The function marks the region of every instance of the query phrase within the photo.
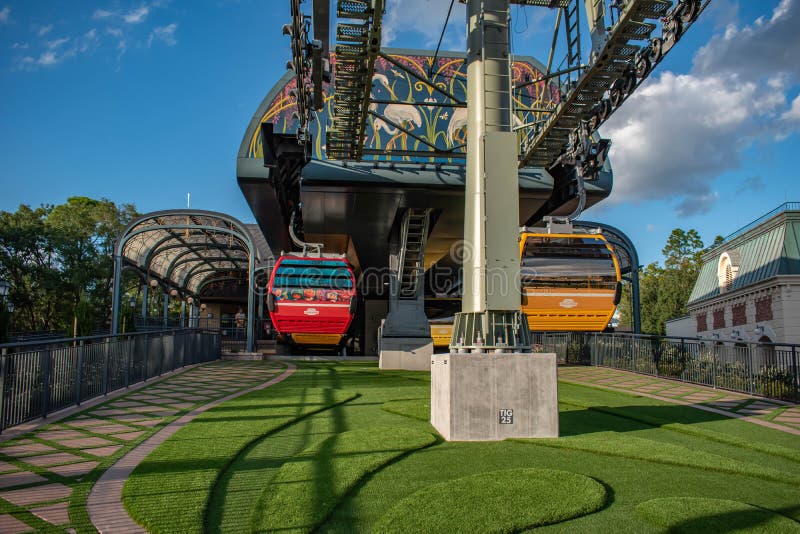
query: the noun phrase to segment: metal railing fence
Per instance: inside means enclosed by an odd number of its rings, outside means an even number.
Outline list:
[[[531,332],[536,351],[556,352],[559,363],[601,366],[624,370],[696,384],[794,402],[800,401],[800,378],[798,374],[798,360],[800,345],[733,342],[692,338],[678,338],[616,333],[547,332]]]
[[[194,324],[200,328],[214,330],[220,333],[222,346],[224,350],[242,352],[246,350],[247,332],[246,324],[239,321],[232,317],[225,317],[221,318],[194,318]],[[257,349],[263,342],[276,339],[276,335],[269,319],[253,318],[253,325],[254,348]]]
[[[221,339],[218,331],[196,328],[179,329],[114,335],[108,335],[6,344],[0,345],[0,432],[8,428],[83,402],[184,366],[219,359],[221,352]]]

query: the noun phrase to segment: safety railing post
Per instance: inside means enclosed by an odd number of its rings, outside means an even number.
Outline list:
[[[717,362],[719,354],[718,350],[715,350],[712,359],[712,386],[715,390],[717,386]],[[725,347],[723,346],[722,350],[725,350]]]
[[[114,341],[110,337],[108,342],[104,344],[104,348],[103,377],[103,394],[107,395],[108,391],[109,379],[110,355],[111,343]]]
[[[166,335],[163,331],[160,336],[161,344],[161,352],[160,357],[158,361],[158,374],[159,378],[162,375],[165,356],[166,356]]]
[[[42,418],[46,417],[49,410],[49,399],[50,377],[51,348],[47,347],[41,351],[40,362],[42,381],[41,412]]]
[[[142,381],[145,382],[148,378],[148,371],[150,364],[149,338],[149,334],[145,333],[143,337],[144,339],[144,348],[143,369],[143,373]]]
[[[130,386],[132,353],[134,341],[134,336],[130,336],[126,339],[125,344],[126,348],[125,353],[124,365],[125,383],[125,388],[128,388]]]
[[[184,329],[181,334],[182,341],[181,346],[182,350],[181,351],[181,367],[186,367],[187,341],[189,336]]]
[[[9,357],[7,354],[7,349],[4,348],[0,357],[0,432],[5,431],[5,422],[6,402],[5,387],[6,389],[7,362]]]
[[[792,352],[793,386],[794,394],[794,403],[797,404],[800,400],[799,396],[800,380],[800,375],[798,372],[797,355],[796,350],[796,346],[792,345]]]
[[[753,378],[753,349],[755,345],[751,344],[748,353],[748,360],[747,364],[748,376],[748,392],[752,394],[754,389]]]
[[[616,335],[612,333],[611,338],[611,355],[613,359],[613,363],[614,363],[613,367],[617,368],[618,367],[617,363],[616,344]]]
[[[84,342],[85,341],[81,340],[77,348],[77,357],[76,380],[76,405],[80,406],[81,401],[82,385],[82,378],[84,354]]]

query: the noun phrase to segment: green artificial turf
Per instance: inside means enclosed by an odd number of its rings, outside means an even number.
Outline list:
[[[800,486],[800,476],[786,473],[771,468],[744,462],[699,450],[694,450],[675,444],[650,440],[617,432],[610,431],[552,439],[517,439],[517,441],[535,445],[559,448],[572,449],[652,462],[748,476],[768,480],[784,482]]]
[[[561,403],[582,408],[589,409],[639,421],[649,425],[658,426],[662,428],[727,444],[785,458],[800,463],[800,449],[787,447],[779,444],[765,443],[748,439],[739,435],[728,434],[700,427],[679,423],[671,423],[644,413],[628,413],[624,410],[616,408],[603,406],[594,406],[578,403],[573,399],[561,399]]]
[[[256,439],[300,418],[357,397],[352,392],[322,388],[315,388],[299,390],[269,388],[247,394],[206,411],[177,432],[140,463],[123,488],[123,503],[132,517],[152,532],[203,532],[206,514],[206,504],[218,477],[239,452]]]
[[[42,477],[49,482],[68,486],[73,490],[68,499],[69,529],[79,533],[92,533],[97,532],[90,520],[86,504],[91,489],[105,471],[123,456],[171,422],[208,401],[193,401],[172,415],[164,417],[158,425],[150,426],[117,419],[113,416],[92,415],[92,418],[142,432],[137,438],[128,440],[104,433],[93,432],[91,428],[70,426],[86,414],[108,409],[139,395],[146,394],[152,388],[170,387],[210,368],[224,368],[234,367],[238,369],[253,367],[253,363],[234,363],[218,361],[187,369],[151,382],[142,387],[112,398],[56,422],[41,426],[35,430],[0,444],[0,460],[21,470],[30,472]],[[27,462],[34,459],[36,455],[17,457],[3,454],[5,448],[17,445],[23,440],[52,447],[57,452],[67,453],[79,459],[45,467]],[[73,447],[40,437],[43,433],[56,430],[70,430],[86,438],[98,437],[120,448],[111,455],[99,457],[91,454],[92,448]],[[36,532],[64,532],[65,526],[55,527],[32,513],[37,508],[65,500],[51,501],[28,506],[18,506],[2,498],[0,493],[0,515],[9,514],[26,523]],[[98,461],[98,465],[88,473],[78,476],[62,476],[47,469],[56,465],[65,465],[82,461]],[[275,368],[277,372],[282,367],[271,362],[266,365],[259,363],[260,368]],[[160,406],[159,401],[139,401],[139,405]],[[162,401],[167,404],[179,402],[179,399]],[[124,408],[114,408],[129,413],[138,413]],[[216,397],[223,397],[230,392],[220,392]]]
[[[592,478],[604,487],[607,497],[598,511],[535,529],[544,531],[637,533],[665,531],[635,511],[639,504],[657,498],[710,496],[744,502],[800,520],[800,464],[791,458],[800,447],[799,437],[689,407],[578,385],[559,383],[561,439],[556,446],[515,441],[489,442],[436,442],[374,466],[369,472],[352,467],[361,455],[331,456],[328,450],[347,436],[355,450],[397,453],[368,443],[388,427],[416,433],[436,433],[428,422],[430,382],[428,372],[379,371],[373,362],[300,362],[294,374],[249,403],[228,402],[218,407],[220,429],[207,438],[209,421],[194,420],[148,457],[149,467],[135,471],[125,487],[125,505],[149,516],[149,529],[159,532],[250,532],[254,526],[286,525],[287,516],[299,526],[326,533],[379,532],[392,508],[436,485],[484,474],[490,479],[505,470],[533,469],[558,470]],[[466,494],[457,511],[424,506],[414,510],[416,525],[450,513],[450,530],[473,529],[470,513],[499,517],[505,512],[483,485]],[[246,432],[249,438],[224,449],[209,444],[227,427]],[[309,413],[296,411],[322,390],[330,399]],[[567,507],[565,500],[551,499],[556,512],[563,513]],[[298,484],[284,484],[287,473],[303,479]],[[236,421],[250,422],[242,428],[226,426]],[[514,481],[527,487],[513,493],[529,491],[523,477]],[[213,474],[203,471],[213,465]]]
[[[605,488],[595,480],[579,474],[556,470],[528,468],[488,472],[430,485],[403,499],[380,519],[374,531],[388,534],[465,533],[509,533],[560,522],[598,511],[604,504],[607,497]]]
[[[800,524],[778,513],[736,501],[707,498],[676,497],[655,499],[639,504],[636,508],[637,512],[649,521],[671,533],[702,534],[713,532],[739,532],[773,534],[788,533],[800,533]]]
[[[421,399],[412,399],[392,400],[383,404],[381,408],[388,412],[424,421],[430,421],[430,398],[423,398]]]
[[[334,435],[304,451],[296,458],[284,464],[270,484],[265,488],[253,519],[253,530],[260,532],[278,531],[283,532],[310,532],[323,521],[343,496],[355,486],[363,477],[402,455],[434,443],[437,439],[429,432],[395,427],[385,427],[366,430],[353,430]]]

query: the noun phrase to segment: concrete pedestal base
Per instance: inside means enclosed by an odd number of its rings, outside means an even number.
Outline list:
[[[558,415],[556,354],[507,353],[493,354],[435,354],[431,359],[431,423],[447,441],[489,441],[510,438],[546,438],[559,437]]]
[[[416,337],[393,338],[383,337],[381,341],[381,347],[379,363],[379,369],[410,370],[430,371],[431,367],[431,357],[433,353],[433,340],[429,337],[422,338]]]

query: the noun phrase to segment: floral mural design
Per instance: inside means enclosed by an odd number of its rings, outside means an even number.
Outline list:
[[[368,115],[364,141],[366,149],[402,151],[425,151],[430,149],[421,139],[443,151],[452,150],[463,153],[466,140],[467,109],[452,106],[453,101],[431,85],[464,101],[466,97],[466,66],[464,58],[439,57],[434,64],[433,56],[398,54],[389,53],[389,57],[403,66],[405,70],[381,57],[376,58],[371,94],[373,101],[369,109],[380,116]],[[515,113],[513,126],[518,127],[542,120],[543,110],[551,108],[559,102],[559,92],[555,84],[538,81],[515,91],[514,98]],[[296,108],[290,93],[297,83],[293,77],[277,94],[268,107],[261,122],[273,122],[275,133],[295,133],[299,121],[292,115]],[[309,127],[313,137],[313,158],[326,160],[325,143],[325,132],[331,125],[333,102],[333,82],[325,86],[325,108],[315,114],[315,119]],[[530,62],[516,60],[512,65],[514,85],[541,79],[542,72]],[[407,156],[381,154],[364,156],[364,161],[451,161],[451,158]],[[251,140],[249,157],[262,158],[261,134],[258,128]],[[416,105],[409,105],[398,102],[425,103]],[[424,84],[419,77],[429,82]]]

